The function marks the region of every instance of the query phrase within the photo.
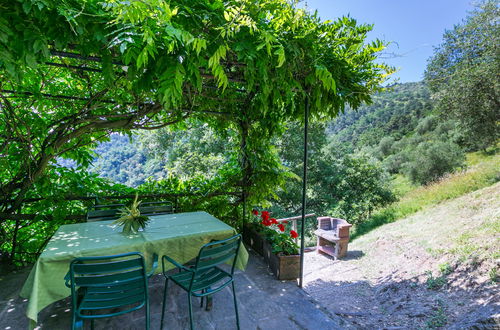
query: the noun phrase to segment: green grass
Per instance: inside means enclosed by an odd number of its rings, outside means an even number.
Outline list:
[[[392,223],[386,224],[352,241],[349,245],[349,251],[362,251],[363,255],[359,259],[358,267],[367,278],[377,279],[396,270],[415,276],[422,276],[419,281],[423,280],[429,289],[436,290],[446,285],[447,279],[454,281],[460,276],[479,276],[483,279],[488,277],[491,282],[498,281],[499,268],[497,262],[500,257],[500,232],[499,228],[500,216],[498,212],[500,201],[500,181],[492,185],[450,200],[445,201]],[[425,268],[420,265],[425,259]]]
[[[433,312],[430,316],[426,323],[426,329],[435,329],[440,328],[445,326],[448,320],[447,317],[444,303],[440,300],[436,300],[437,305]]]
[[[454,239],[453,246],[447,249],[446,252],[457,256],[459,261],[463,262],[467,261],[473,263],[475,258],[481,257],[492,261],[497,259],[498,251],[494,248],[497,246],[495,242],[500,230],[498,227],[498,221],[495,221],[493,217],[491,220],[485,220],[483,224],[469,229]]]
[[[495,267],[491,269],[488,274],[489,274],[490,279],[491,283],[495,284],[498,283],[499,279],[498,270],[497,272],[497,267]]]
[[[433,275],[431,271],[426,272],[427,277],[426,284],[426,285],[429,290],[437,290],[443,287],[446,283],[446,277],[442,275],[435,277]]]
[[[440,275],[436,277],[434,277],[432,272],[431,271],[427,271],[426,273],[427,277],[426,284],[427,288],[431,290],[438,290],[444,286],[447,282],[447,276],[451,274],[453,272],[453,268],[448,262],[444,262],[446,263],[443,263],[438,266]]]
[[[393,183],[396,194],[400,195],[400,200],[383,209],[376,212],[365,222],[357,226],[354,231],[352,238],[358,237],[384,224],[389,223],[408,216],[426,208],[433,206],[441,202],[459,197],[470,192],[492,185],[500,180],[500,153],[490,154],[482,152],[475,152],[467,155],[467,169],[454,173],[443,178],[439,181],[425,186],[414,186],[402,176],[396,176]]]
[[[450,275],[453,271],[453,267],[447,262],[446,262],[439,265],[439,269],[440,273],[444,276],[446,276]]]
[[[393,176],[392,184],[392,188],[394,193],[400,198],[404,196],[411,191],[419,187],[417,184],[412,183],[410,179],[407,177],[401,174],[397,174]]]

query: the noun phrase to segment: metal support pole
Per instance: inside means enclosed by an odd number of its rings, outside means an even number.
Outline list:
[[[247,211],[246,209],[247,205],[246,196],[246,191],[244,187],[242,195],[243,204],[242,219],[241,231],[243,232],[246,224],[246,215]]]
[[[300,257],[300,267],[299,288],[303,286],[304,260],[305,223],[306,207],[306,198],[307,176],[307,170],[308,148],[308,128],[309,106],[309,95],[306,95],[305,103],[304,126],[304,144],[303,167],[303,178],[302,201],[301,234]]]

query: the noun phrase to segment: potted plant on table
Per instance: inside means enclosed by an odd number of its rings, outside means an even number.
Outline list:
[[[129,209],[128,206],[121,210],[120,217],[112,223],[120,226],[124,226],[122,232],[127,235],[132,234],[138,233],[140,227],[144,230],[150,218],[141,214],[139,208],[141,201],[138,201],[138,196],[137,192],[135,198]]]
[[[299,246],[293,240],[299,236],[294,230],[289,230],[286,221],[279,222],[276,218],[271,218],[269,211],[263,211],[259,214],[258,210],[253,210],[253,220],[248,227],[248,232],[250,232],[250,238],[254,243],[251,247],[262,255],[275,275],[280,280],[291,280],[299,277],[300,267],[300,256],[298,253]],[[262,241],[262,247],[258,246],[259,240]]]

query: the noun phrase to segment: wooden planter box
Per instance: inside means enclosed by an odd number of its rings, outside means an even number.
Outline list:
[[[259,254],[263,256],[265,261],[278,280],[294,280],[298,278],[300,274],[300,255],[293,255],[289,256],[273,254],[271,245],[254,229],[250,225],[243,228],[243,239],[246,245]]]
[[[298,278],[300,274],[300,255],[277,255],[272,252],[272,248],[270,244],[266,241],[264,241],[264,258],[272,271],[278,280],[294,280]]]
[[[264,240],[261,235],[250,226],[245,226],[243,230],[243,239],[245,244],[260,255],[264,255],[263,244],[264,244]]]

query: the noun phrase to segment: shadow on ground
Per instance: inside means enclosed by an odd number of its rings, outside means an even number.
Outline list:
[[[457,329],[500,329],[500,293],[497,285],[491,283],[489,287],[480,289],[476,286],[456,285],[462,280],[467,279],[467,272],[457,273],[443,280],[443,284],[431,289],[421,276],[408,279],[402,279],[395,273],[381,278],[376,281],[360,280],[348,281],[348,272],[355,272],[356,268],[349,268],[346,273],[346,281],[335,278],[328,279],[324,272],[320,278],[307,281],[304,288],[319,304],[329,312],[344,318],[346,328],[369,329],[432,329],[436,328]],[[329,267],[337,269],[337,274],[341,273],[343,260],[330,263]],[[315,274],[310,271],[309,278]]]
[[[442,287],[432,290],[428,288],[422,278],[402,278],[395,272],[374,281],[363,278],[356,264],[363,254],[359,251],[351,251],[344,260],[337,260],[313,253],[306,253],[305,284],[304,291],[297,287],[296,282],[281,282],[274,279],[260,257],[251,254],[247,270],[236,274],[241,329],[306,329],[317,330],[340,329],[414,329],[428,328],[467,329],[499,329],[500,312],[498,284],[479,289],[466,280],[471,270],[455,271]],[[0,278],[0,330],[28,329],[28,321],[25,315],[27,300],[19,297],[18,294],[28,274],[29,269]],[[231,290],[227,288],[215,295],[211,312],[201,308],[197,299],[193,300],[195,327],[199,329],[236,329]],[[187,299],[186,293],[171,284],[166,308],[165,329],[187,329],[189,325]],[[39,315],[38,329],[70,329],[71,312],[70,299],[65,299],[45,308]],[[140,310],[126,315],[96,321],[96,329],[144,329],[144,311]],[[151,329],[159,329],[164,281],[162,276],[155,276],[150,279]]]
[[[346,255],[342,260],[346,261],[351,260],[356,260],[361,258],[366,254],[362,251],[358,250],[353,250],[355,251],[348,251]]]
[[[281,282],[274,279],[260,257],[251,255],[246,272],[238,271],[236,275],[236,286],[239,305],[241,329],[338,329],[344,327],[341,317],[330,314],[319,307],[314,300],[298,287],[295,282]],[[0,329],[27,329],[28,321],[25,315],[27,300],[19,297],[18,294],[28,274],[28,270],[18,274],[12,274],[8,277],[0,278],[1,289],[0,294]],[[200,307],[199,299],[193,299],[193,306],[195,325],[196,329],[236,329],[235,316],[231,291],[229,287],[214,295],[212,311],[206,311]],[[177,287],[170,284],[164,325],[164,329],[185,329],[189,327],[187,295]],[[71,320],[71,304],[69,298],[46,307],[39,315],[38,329],[69,329]],[[95,324],[96,329],[143,329],[145,324],[144,309],[135,312],[112,318],[97,320]],[[164,280],[162,276],[155,276],[150,279],[151,329],[160,329],[162,299]]]

